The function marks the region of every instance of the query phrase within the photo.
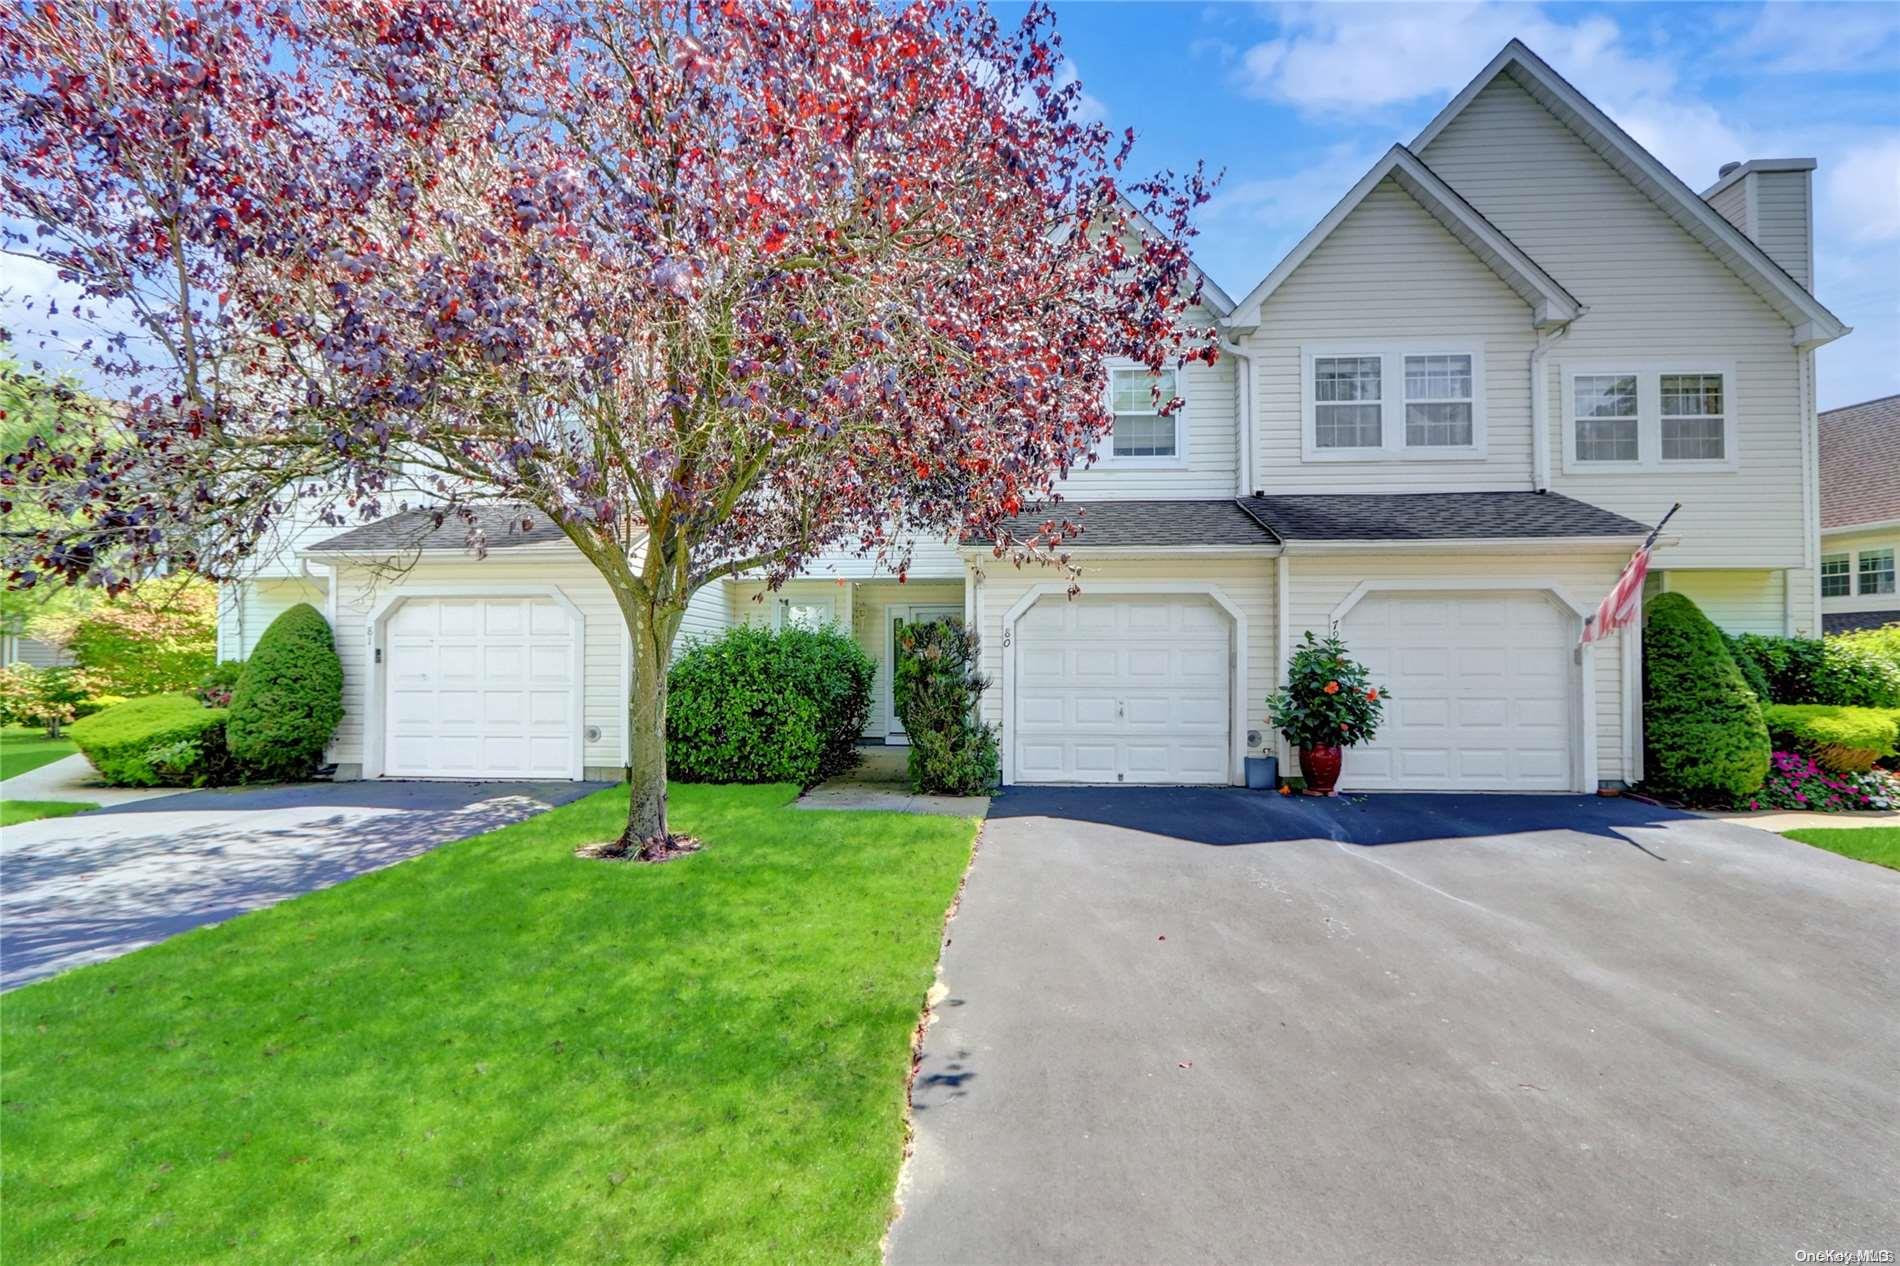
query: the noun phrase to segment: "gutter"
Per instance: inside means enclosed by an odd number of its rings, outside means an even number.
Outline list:
[[[1235,357],[1242,364],[1236,368],[1236,387],[1239,418],[1236,497],[1246,497],[1254,491],[1252,474],[1253,452],[1252,380],[1253,358],[1237,343],[1219,337],[1216,345],[1224,352]]]
[[[1647,539],[1647,533],[1641,531],[1627,534],[1594,536],[1579,536],[1393,539],[1381,540],[1323,540],[1313,541],[1289,540],[1283,548],[1287,555],[1377,552],[1468,552],[1541,553],[1555,549],[1632,548]],[[1679,536],[1658,538],[1656,548],[1679,544]]]

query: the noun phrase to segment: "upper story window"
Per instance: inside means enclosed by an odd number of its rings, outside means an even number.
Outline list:
[[[1564,468],[1567,473],[1736,468],[1734,377],[1733,365],[1636,360],[1564,365]]]
[[[1835,598],[1851,596],[1851,554],[1841,553],[1823,556],[1821,560],[1820,575],[1821,597],[1826,598]]]
[[[1415,347],[1371,344],[1304,348],[1303,457],[1309,461],[1368,461],[1483,457],[1485,448],[1482,349],[1475,347]]]
[[[1143,368],[1116,368],[1110,370],[1110,394],[1114,421],[1110,456],[1117,460],[1151,460],[1172,463],[1185,455],[1180,432],[1181,408],[1169,408],[1179,399],[1177,371],[1170,369],[1154,374]]]
[[[1858,594],[1863,596],[1895,594],[1896,590],[1896,559],[1894,547],[1858,551]]]

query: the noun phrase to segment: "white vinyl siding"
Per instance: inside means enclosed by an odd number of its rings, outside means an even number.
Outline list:
[[[1741,568],[1651,571],[1658,588],[1688,596],[1714,624],[1730,634],[1755,633],[1779,636],[1788,632],[1790,587],[1786,572]],[[1807,603],[1800,603],[1795,628],[1813,632],[1813,621],[1806,617]],[[1798,600],[1804,587],[1797,582],[1791,589]]]
[[[228,582],[219,587],[217,654],[221,660],[242,660],[248,658],[265,630],[284,611],[300,603],[307,603],[328,616],[326,581],[312,578],[262,578]]]
[[[1264,302],[1258,328],[1242,339],[1253,370],[1254,485],[1269,493],[1394,491],[1486,491],[1530,489],[1532,470],[1528,358],[1536,343],[1528,305],[1393,180],[1376,187]],[[1314,357],[1380,357],[1379,444],[1354,450],[1316,446],[1312,374]],[[1408,444],[1408,412],[1429,429],[1418,439],[1441,439],[1458,410],[1408,410],[1406,358],[1440,355],[1472,357],[1472,445]],[[1333,409],[1336,423],[1371,410]],[[1439,413],[1437,432],[1429,432],[1431,413]],[[1371,438],[1368,420],[1360,435],[1339,438]]]
[[[1695,372],[1713,358],[1733,364],[1727,404],[1734,447],[1724,468],[1658,463],[1660,475],[1577,473],[1567,460],[1553,460],[1552,489],[1643,522],[1655,522],[1674,500],[1684,505],[1670,527],[1681,543],[1668,549],[1669,563],[1686,567],[1810,568],[1810,531],[1802,491],[1804,409],[1799,386],[1799,360],[1789,324],[1649,199],[1508,77],[1489,84],[1427,147],[1422,158],[1528,255],[1573,289],[1589,309],[1549,356],[1551,453],[1567,457],[1567,372],[1575,362],[1630,370],[1633,361],[1664,362],[1655,372]]]
[[[72,665],[74,661],[70,655],[51,644],[29,636],[12,634],[0,635],[0,666],[23,664],[37,668],[46,668]]]
[[[964,569],[955,541],[942,538],[918,536],[910,538],[906,579],[961,579]],[[800,574],[812,578],[857,580],[883,578],[896,579],[891,570],[881,565],[875,555],[864,555],[837,548],[812,557]],[[1076,495],[1072,489],[1065,489],[1066,495]]]

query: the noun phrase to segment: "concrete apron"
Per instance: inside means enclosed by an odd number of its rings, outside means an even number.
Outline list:
[[[860,748],[861,759],[857,768],[808,790],[795,804],[798,809],[861,810],[982,817],[988,812],[990,796],[961,797],[920,795],[910,790],[906,768],[908,749],[902,746],[868,745]]]

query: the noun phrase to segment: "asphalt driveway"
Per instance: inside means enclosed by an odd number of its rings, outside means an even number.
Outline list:
[[[945,951],[943,987],[913,1093],[917,1136],[890,1245],[893,1263],[1782,1262],[1803,1251],[1900,1248],[1900,875],[1754,830],[1623,801],[1578,797],[1385,796],[1329,802],[1223,790],[1054,789],[1010,791],[995,802]]]
[[[601,783],[364,782],[196,791],[9,827],[0,833],[0,988],[9,988],[89,962],[111,958],[196,926],[213,923],[410,858],[438,845],[506,825],[601,788]]]

